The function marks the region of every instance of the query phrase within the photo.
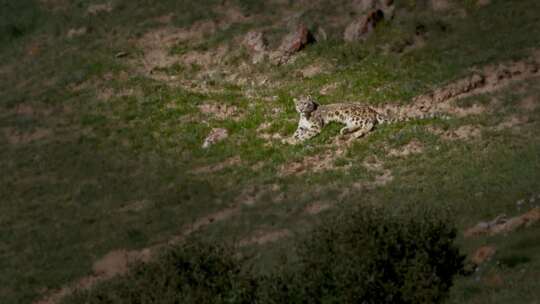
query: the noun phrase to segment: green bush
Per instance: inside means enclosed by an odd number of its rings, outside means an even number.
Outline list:
[[[34,30],[41,17],[41,11],[35,0],[20,0],[16,1],[0,0],[0,42],[9,42],[25,35]]]
[[[352,213],[331,218],[318,228],[302,243],[298,246],[298,262],[296,267],[287,269],[267,279],[259,294],[268,303],[439,303],[447,296],[453,277],[463,269],[464,258],[454,244],[456,232],[444,217],[433,211],[411,209],[396,211],[385,208],[368,207]]]
[[[254,303],[255,287],[254,282],[241,269],[241,263],[233,257],[234,253],[231,249],[225,247],[207,244],[200,241],[191,241],[185,245],[176,247],[166,250],[156,261],[145,264],[138,265],[126,276],[101,284],[92,290],[78,293],[66,300],[67,303],[124,303],[129,304],[156,303],[250,303]]]
[[[128,276],[103,284],[91,291],[81,293],[69,299],[69,303],[255,303],[263,304],[280,303],[439,303],[447,296],[453,277],[463,269],[464,258],[454,244],[456,232],[445,217],[434,211],[409,209],[398,211],[387,208],[367,207],[354,212],[327,219],[302,241],[298,243],[295,259],[283,264],[281,270],[265,276],[257,276],[248,271],[243,271],[246,267],[242,262],[234,258],[234,251],[219,246],[205,244],[198,241],[168,250],[157,261],[136,267]]]

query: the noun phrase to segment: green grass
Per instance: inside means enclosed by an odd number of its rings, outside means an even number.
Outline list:
[[[317,224],[317,218],[303,211],[314,200],[349,206],[365,203],[400,204],[428,201],[451,208],[461,229],[504,213],[516,215],[515,201],[540,192],[540,139],[537,135],[539,111],[524,111],[515,106],[524,96],[540,94],[540,89],[533,79],[497,92],[460,101],[460,105],[488,104],[494,111],[472,117],[416,121],[381,127],[354,144],[335,165],[353,164],[350,168],[288,176],[279,175],[281,166],[325,151],[340,127],[332,125],[319,136],[301,146],[269,145],[256,135],[260,123],[272,122],[269,132],[290,135],[294,130],[297,116],[292,105],[292,97],[312,92],[323,104],[344,100],[378,104],[385,102],[408,103],[412,97],[467,74],[471,67],[522,58],[539,46],[540,22],[537,16],[540,6],[536,1],[495,1],[481,9],[465,2],[467,17],[435,14],[418,5],[399,4],[406,10],[377,29],[375,35],[364,43],[344,44],[339,41],[343,25],[328,26],[329,40],[310,45],[294,63],[277,67],[265,62],[240,72],[237,67],[249,56],[233,42],[253,27],[265,27],[271,45],[278,45],[285,25],[279,23],[284,8],[296,8],[288,4],[259,11],[252,1],[238,1],[241,11],[255,17],[245,23],[236,22],[206,37],[202,44],[176,44],[170,54],[211,51],[220,44],[231,44],[232,50],[215,69],[224,74],[209,82],[212,92],[167,84],[143,74],[135,67],[142,54],[136,41],[146,33],[162,26],[155,18],[172,13],[172,26],[186,26],[197,21],[222,19],[218,1],[115,1],[113,12],[90,16],[85,13],[90,1],[69,2],[65,8],[52,9],[31,1],[0,2],[0,170],[5,173],[0,178],[0,266],[0,297],[8,303],[29,302],[39,297],[45,288],[55,289],[91,272],[91,264],[113,248],[140,248],[166,241],[197,218],[237,203],[245,188],[254,187],[263,192],[275,183],[284,194],[282,201],[273,203],[274,193],[266,192],[251,206],[244,206],[236,218],[208,226],[201,234],[210,239],[237,240],[248,236],[255,230],[289,229],[294,236]],[[512,283],[496,289],[476,283],[473,277],[460,279],[450,302],[482,303],[499,302],[521,294],[523,301],[539,299],[528,280],[535,277],[539,248],[526,245],[536,229],[497,239],[501,263],[486,270],[508,275]],[[370,155],[377,155],[395,178],[384,187],[352,191],[340,197],[353,183],[373,181],[376,175],[359,165]],[[233,104],[246,113],[239,121],[222,121],[200,114],[196,106],[209,101]],[[276,257],[287,250],[287,242],[245,249],[256,255],[256,266],[264,273],[280,262]],[[429,132],[429,125],[451,130],[473,123],[483,128],[481,139],[447,141]],[[329,2],[316,3],[300,17],[314,30],[328,22]],[[391,51],[410,38],[419,22],[426,28],[426,47],[402,54]],[[407,144],[412,138],[424,143],[424,153],[403,158],[387,157],[388,150]],[[188,67],[178,64],[163,71],[180,79],[200,81],[205,67]],[[200,148],[204,138],[213,127],[227,127],[231,137],[208,150]],[[242,164],[213,173],[195,174],[192,170],[240,155]],[[528,115],[530,122],[516,130],[490,130],[510,115]],[[37,140],[15,143],[6,135],[14,130],[25,134],[48,129],[49,135]],[[297,71],[315,63],[327,64],[328,71],[308,79],[297,76]],[[72,39],[65,37],[69,28],[88,27],[88,34]],[[235,72],[248,79],[246,85],[229,82],[226,77]],[[320,88],[337,82],[336,89],[327,95],[319,95]],[[464,247],[472,250],[478,241],[460,240]],[[249,84],[260,77],[266,77],[270,85]],[[105,88],[113,92],[108,100],[99,99]],[[115,53],[128,50],[128,58],[115,58]],[[139,203],[145,207],[138,212],[129,207]],[[135,93],[126,97],[119,94],[132,88]],[[19,111],[22,106],[34,109],[30,114]],[[502,101],[496,106],[488,103],[494,97]],[[277,95],[277,101],[263,100]]]

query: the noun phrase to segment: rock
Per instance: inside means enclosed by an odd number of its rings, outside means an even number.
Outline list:
[[[88,30],[86,27],[82,27],[80,28],[75,28],[69,29],[67,34],[67,38],[71,39],[77,37],[82,36],[86,34]]]
[[[308,44],[314,41],[313,36],[305,25],[302,24],[297,27],[295,31],[292,32],[285,36],[278,50],[283,53],[291,55],[301,50]]]
[[[127,56],[128,54],[128,53],[124,51],[119,51],[121,52],[117,52],[115,55],[116,58],[122,58]]]
[[[527,227],[531,225],[540,221],[540,207],[537,207],[524,214],[520,216],[513,217],[508,219],[504,216],[500,216],[492,221],[488,222],[482,222],[471,228],[467,229],[464,233],[464,237],[471,237],[485,235],[495,235],[499,234],[508,233],[518,229],[522,227]]]
[[[364,40],[371,34],[378,23],[384,19],[384,14],[382,10],[379,9],[375,10],[371,10],[368,14],[364,15],[359,19],[349,24],[345,30],[344,35],[344,41],[350,42]]]
[[[491,2],[491,0],[477,0],[477,6],[481,7],[489,5]]]
[[[436,11],[445,11],[449,9],[451,5],[449,0],[431,0],[430,3],[431,8]]]
[[[325,69],[323,65],[315,63],[306,67],[299,71],[300,76],[301,76],[305,78],[311,78],[322,73]]]
[[[215,128],[211,130],[209,134],[204,141],[202,148],[209,148],[210,146],[215,144],[227,138],[229,135],[227,130],[223,128]]]
[[[315,36],[315,40],[318,41],[326,41],[328,38],[328,36],[326,32],[323,27],[318,27],[317,32]]]
[[[298,52],[303,49],[307,45],[315,41],[314,37],[306,26],[301,23],[294,31],[286,35],[283,39],[277,51],[271,54],[271,59],[274,63],[281,64],[285,63],[290,57],[292,55]]]
[[[367,11],[375,8],[378,1],[374,0],[355,0],[352,2],[352,6],[356,11],[361,12],[365,12]]]
[[[245,36],[243,41],[243,45],[249,50],[255,52],[265,52],[267,47],[267,43],[262,32],[258,31],[249,31]]]
[[[493,246],[485,245],[487,246],[482,246],[477,249],[471,256],[471,260],[474,264],[478,266],[487,261],[496,253],[496,248]]]
[[[95,15],[103,12],[108,13],[110,13],[113,9],[113,8],[111,3],[104,3],[102,4],[94,4],[90,5],[87,9],[87,13],[90,15]]]
[[[262,62],[266,56],[267,50],[267,42],[264,37],[263,33],[259,31],[250,31],[245,35],[243,42],[244,47],[252,54],[252,63],[255,64]]]

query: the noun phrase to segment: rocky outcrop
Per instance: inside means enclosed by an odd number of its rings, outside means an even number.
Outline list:
[[[475,226],[466,230],[464,233],[465,238],[486,235],[492,235],[503,234],[511,232],[519,228],[523,227],[527,227],[531,225],[540,221],[540,207],[537,207],[520,216],[509,218],[503,215],[499,216],[493,220],[489,222],[480,222]]]
[[[348,25],[344,33],[344,41],[351,42],[365,40],[373,31],[377,24],[384,19],[384,13],[380,10],[374,10],[365,15],[364,15],[357,20]]]
[[[267,43],[265,38],[263,32],[259,31],[249,31],[245,36],[243,40],[243,44],[246,49],[252,54],[252,62],[256,64],[257,63],[261,62],[264,58],[267,52]]]
[[[315,41],[315,40],[312,34],[306,26],[301,24],[296,27],[296,29],[285,36],[282,41],[279,47],[276,51],[271,54],[271,59],[273,63],[278,64],[282,64],[287,62],[290,57],[301,50],[307,45]]]
[[[394,9],[393,0],[361,0],[354,3],[361,15],[347,26],[344,33],[344,40],[349,42],[365,40],[373,31],[380,21],[385,19],[389,20],[393,18],[394,14]]]

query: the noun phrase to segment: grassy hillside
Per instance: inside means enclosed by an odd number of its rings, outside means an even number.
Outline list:
[[[444,10],[433,10],[429,1],[395,1],[395,17],[380,23],[366,41],[346,43],[342,38],[345,27],[359,16],[351,1],[315,1],[308,3],[289,1],[143,1],[14,1],[0,0],[0,172],[0,286],[1,303],[30,303],[95,273],[95,263],[112,251],[154,248],[197,232],[205,240],[242,244],[242,252],[253,257],[254,267],[261,273],[271,272],[296,238],[319,224],[321,214],[333,214],[349,207],[367,205],[412,205],[423,202],[450,209],[461,232],[481,221],[489,221],[501,214],[516,216],[538,205],[540,191],[539,82],[537,73],[513,76],[513,80],[449,102],[448,118],[418,119],[378,127],[366,137],[346,145],[335,141],[340,126],[328,126],[321,135],[301,145],[290,146],[280,142],[295,131],[297,120],[292,98],[312,93],[322,104],[345,101],[405,107],[414,103],[413,98],[450,84],[479,70],[522,62],[540,62],[540,2],[532,0],[511,1],[493,0],[485,6],[471,0],[454,1]],[[505,235],[459,238],[460,247],[469,254],[483,244],[497,247],[495,255],[470,276],[460,278],[451,291],[450,303],[522,303],[540,300],[537,284],[540,274],[539,225],[534,225]],[[308,26],[317,41],[293,56],[287,64],[276,65],[268,59],[254,65],[251,53],[242,46],[243,37],[251,30],[263,30],[270,50],[277,49],[282,38],[299,22]],[[212,128],[227,128],[229,137],[205,150],[200,146]]]

